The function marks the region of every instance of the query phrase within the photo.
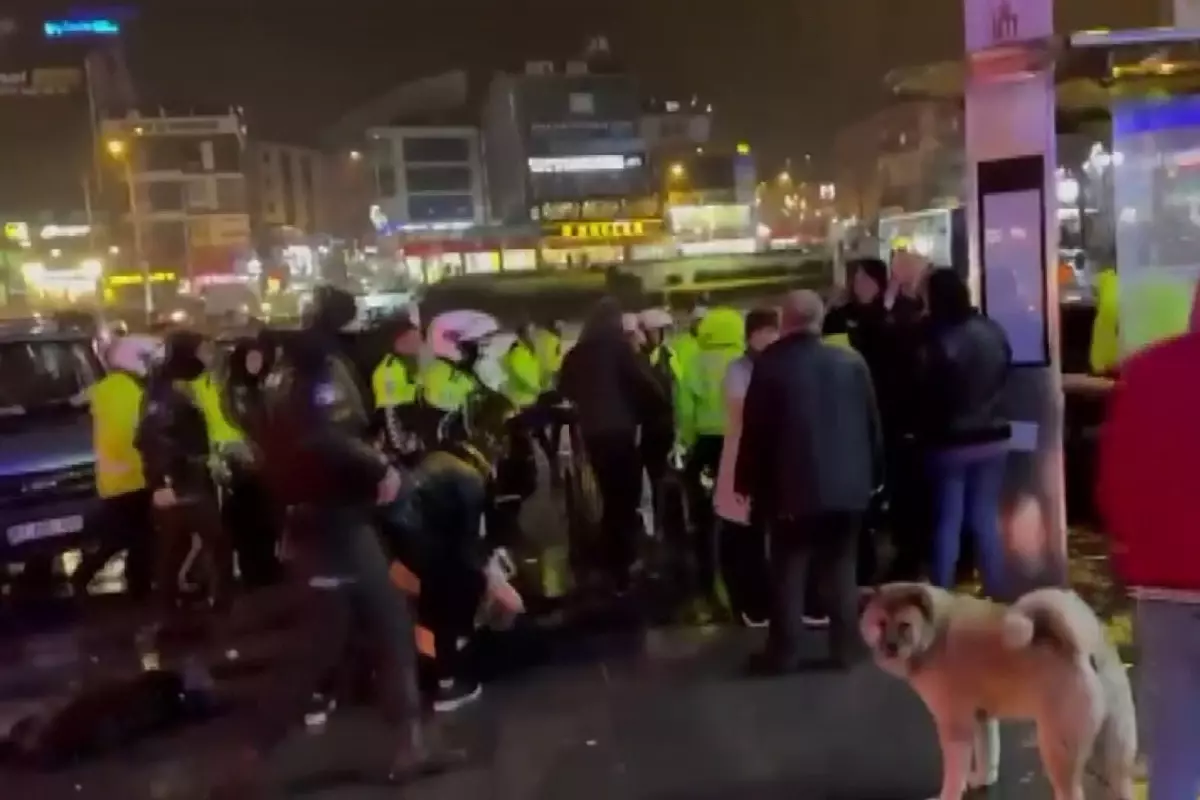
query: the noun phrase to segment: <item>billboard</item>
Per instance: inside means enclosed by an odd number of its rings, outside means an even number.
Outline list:
[[[106,18],[85,18],[81,19],[70,19],[50,20],[43,22],[43,35],[48,39],[106,38],[119,36],[121,32],[121,25],[117,20]]]

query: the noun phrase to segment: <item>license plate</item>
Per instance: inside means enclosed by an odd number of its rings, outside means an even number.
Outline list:
[[[16,546],[34,541],[76,533],[83,529],[83,515],[74,515],[66,517],[50,519],[10,526],[7,530],[7,538],[10,545]]]

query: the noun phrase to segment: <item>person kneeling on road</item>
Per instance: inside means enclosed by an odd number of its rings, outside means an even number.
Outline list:
[[[523,611],[523,600],[509,583],[503,551],[496,550],[480,533],[489,501],[488,486],[489,462],[477,450],[473,453],[453,442],[430,452],[414,470],[406,475],[399,496],[382,510],[386,539],[401,562],[419,578],[418,612],[420,619],[433,633],[437,684],[433,705],[436,712],[451,712],[479,698],[482,689],[469,651],[482,610],[490,606],[507,620]]]

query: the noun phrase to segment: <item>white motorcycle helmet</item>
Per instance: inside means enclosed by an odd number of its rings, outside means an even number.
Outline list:
[[[147,375],[152,364],[162,358],[163,342],[157,337],[138,335],[128,335],[112,340],[105,350],[103,359],[108,370],[119,370],[143,377]]]
[[[428,345],[433,356],[457,363],[463,359],[461,344],[472,342],[478,346],[479,356],[473,371],[483,383],[493,389],[499,389],[504,379],[504,372],[499,361],[514,339],[513,335],[502,333],[499,322],[493,316],[474,310],[455,310],[440,314],[431,321],[427,335]]]
[[[434,356],[457,362],[464,356],[459,343],[472,342],[483,343],[500,332],[500,325],[494,317],[483,312],[471,310],[457,310],[442,313],[433,319],[428,328],[427,341]]]
[[[650,308],[643,311],[638,315],[642,328],[648,331],[661,331],[672,327],[675,322],[673,317],[670,312],[663,308]]]

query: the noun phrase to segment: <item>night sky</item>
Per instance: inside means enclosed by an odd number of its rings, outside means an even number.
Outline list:
[[[495,68],[515,68],[528,59],[572,56],[588,34],[606,34],[617,56],[642,77],[647,95],[699,93],[715,104],[722,138],[750,140],[769,162],[813,152],[818,163],[825,161],[836,129],[882,103],[881,77],[894,66],[952,57],[961,52],[961,0],[485,0],[144,0],[114,4],[138,9],[139,19],[128,28],[132,63],[148,100],[159,102],[241,103],[264,132],[304,141],[343,110],[399,81],[462,66],[484,74]],[[1058,0],[1060,29],[1145,25],[1152,23],[1155,3],[1145,0]],[[4,7],[57,5],[19,0]]]

